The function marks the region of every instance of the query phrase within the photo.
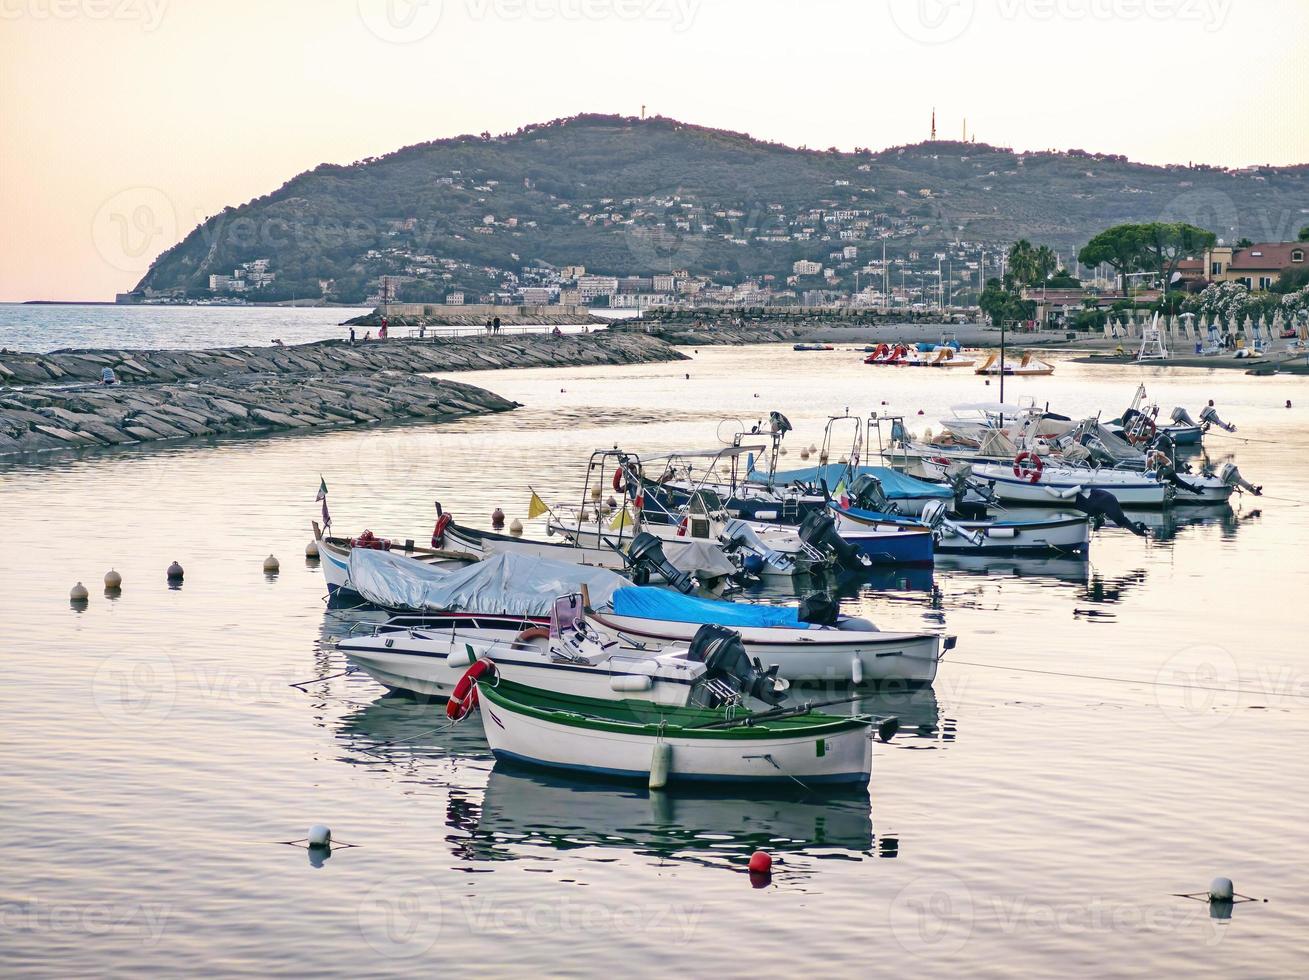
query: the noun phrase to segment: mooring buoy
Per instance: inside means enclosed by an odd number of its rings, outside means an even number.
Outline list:
[[[516,518],[511,523],[509,529],[511,535],[519,536],[523,534],[524,528],[520,520]]]
[[[279,572],[280,568],[280,564],[278,560],[274,555],[270,554],[263,562],[263,572],[270,574],[275,574]]]
[[[78,581],[70,591],[70,601],[77,603],[86,602],[89,598],[89,592],[82,582]]]
[[[323,848],[330,847],[331,843],[331,830],[325,825],[318,824],[310,827],[306,839],[307,843],[310,848]]]
[[[1211,902],[1233,902],[1235,895],[1234,886],[1231,878],[1217,877],[1211,883],[1208,893],[1208,897]]]
[[[305,546],[305,554],[306,558],[316,559],[320,557],[318,545],[316,540],[312,540]]]
[[[104,585],[106,590],[116,591],[121,589],[122,581],[122,576],[112,568],[104,577]]]
[[[184,571],[182,566],[175,560],[168,566],[166,574],[169,581],[181,581],[184,577]]]

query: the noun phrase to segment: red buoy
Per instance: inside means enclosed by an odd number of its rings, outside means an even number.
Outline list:
[[[762,874],[767,874],[771,872],[772,862],[771,856],[766,852],[760,850],[753,853],[749,860],[748,868],[751,873]]]

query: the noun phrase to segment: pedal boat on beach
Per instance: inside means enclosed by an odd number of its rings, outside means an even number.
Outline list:
[[[893,718],[880,723],[871,716],[837,716],[799,708],[753,712],[732,704],[714,708],[665,706],[646,701],[584,698],[528,687],[485,675],[477,681],[480,715],[489,746],[497,761],[562,770],[591,777],[645,783],[654,786],[706,783],[783,784],[859,788],[869,783],[872,766],[872,739],[876,733],[890,739],[898,725]]]

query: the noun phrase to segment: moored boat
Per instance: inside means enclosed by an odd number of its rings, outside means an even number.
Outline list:
[[[754,713],[729,704],[718,708],[674,707],[633,700],[617,701],[576,697],[484,677],[477,682],[481,718],[489,746],[496,759],[624,781],[638,781],[658,788],[686,783],[801,783],[807,786],[866,786],[871,774],[874,718],[777,709]],[[888,739],[895,729],[883,726],[882,733]]]

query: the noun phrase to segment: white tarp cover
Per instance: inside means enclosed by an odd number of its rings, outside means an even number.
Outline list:
[[[735,573],[737,569],[727,557],[718,545],[707,541],[696,541],[685,544],[669,545],[664,546],[664,554],[672,565],[682,572],[693,575],[703,580],[712,579]],[[593,608],[599,608],[598,600],[594,600],[592,604]]]
[[[389,609],[422,612],[454,611],[548,617],[556,597],[581,591],[581,585],[586,584],[594,608],[606,606],[615,590],[632,584],[625,578],[607,569],[510,554],[495,555],[457,570],[437,568],[411,558],[380,551],[356,548],[350,552],[350,580],[353,588],[371,603]]]

